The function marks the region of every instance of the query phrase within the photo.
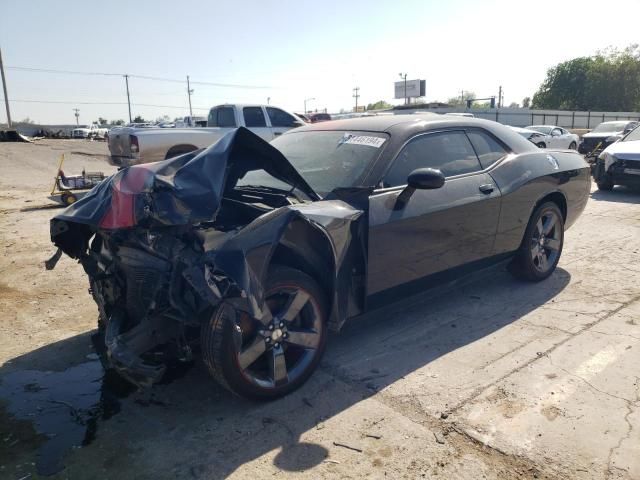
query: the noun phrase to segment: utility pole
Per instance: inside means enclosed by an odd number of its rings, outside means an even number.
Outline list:
[[[77,108],[75,108],[73,109],[75,113],[74,114],[76,118],[76,125],[79,126],[79,109]]]
[[[407,73],[399,73],[400,79],[401,77],[404,81],[404,94],[405,106],[408,102],[407,93]]]
[[[353,88],[353,92],[354,92],[352,96],[355,98],[355,110],[353,111],[357,112],[358,110],[358,98],[360,97],[359,93],[360,87],[357,87]]]
[[[460,90],[460,103],[464,103],[464,90]]]
[[[316,99],[314,98],[305,98],[304,101],[304,112],[302,113],[306,114],[307,112],[307,101],[311,101]]]
[[[270,105],[270,97],[267,97],[267,105]]]
[[[190,122],[192,123],[193,119],[192,106],[191,99],[191,95],[193,91],[190,87],[190,80],[188,74],[187,77],[187,89],[189,105],[190,117],[191,118]],[[189,125],[192,126],[194,125]]]
[[[499,86],[498,104],[498,108],[501,108],[502,106],[503,100],[503,93],[502,86]]]
[[[129,118],[130,122],[128,123],[132,123],[131,107],[130,100],[129,86],[128,81],[129,75],[125,74],[124,76],[126,85],[126,89],[128,106]]]
[[[5,102],[6,112],[7,118],[8,128],[12,128],[12,119],[11,121],[9,102],[7,91],[6,81],[4,72],[4,68],[2,59],[1,48],[0,50],[0,72],[3,86],[3,90]]]

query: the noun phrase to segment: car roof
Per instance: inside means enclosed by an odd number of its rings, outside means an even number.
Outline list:
[[[422,123],[426,127],[430,124],[441,126],[484,126],[495,123],[488,120],[468,117],[442,115],[434,113],[426,113],[422,114],[406,114],[375,116],[367,116],[345,119],[332,120],[316,124],[308,125],[296,129],[297,132],[317,130],[360,131],[387,132],[393,128],[395,130],[411,129],[415,128],[416,124]]]

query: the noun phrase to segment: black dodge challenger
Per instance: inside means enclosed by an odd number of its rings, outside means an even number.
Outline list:
[[[104,360],[137,385],[149,385],[162,377],[168,362],[189,359],[200,353],[214,379],[241,396],[263,399],[279,397],[299,387],[314,371],[325,349],[329,329],[337,332],[346,320],[375,307],[501,261],[509,260],[509,269],[517,278],[540,282],[554,272],[562,251],[564,232],[583,211],[590,192],[589,167],[576,151],[542,151],[502,124],[478,119],[427,114],[375,117],[324,122],[292,130],[269,144],[241,127],[208,148],[156,163],[138,165],[119,171],[51,221],[51,238],[59,250],[47,267],[52,269],[61,251],[80,261],[89,277],[90,289],[99,309],[99,333],[104,342]]]

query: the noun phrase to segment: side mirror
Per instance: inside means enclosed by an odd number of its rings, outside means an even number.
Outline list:
[[[416,189],[434,189],[441,188],[445,182],[445,178],[442,172],[438,169],[426,168],[419,168],[410,173],[407,180],[407,186],[397,197],[394,209],[398,210],[403,208],[414,193]]]
[[[292,122],[291,126],[292,128],[296,128],[304,125],[304,123],[300,121],[296,120]]]

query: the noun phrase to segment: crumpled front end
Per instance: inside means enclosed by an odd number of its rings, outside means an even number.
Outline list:
[[[191,153],[166,161],[124,169],[93,189],[87,196],[51,221],[51,239],[64,253],[79,260],[88,275],[91,291],[100,312],[99,324],[108,363],[137,385],[149,385],[161,379],[169,360],[190,360],[198,345],[200,325],[223,303],[255,319],[260,319],[269,314],[265,304],[264,281],[272,263],[295,262],[296,267],[318,278],[330,301],[329,327],[337,331],[347,317],[363,311],[366,240],[366,189],[334,193],[330,198],[317,202],[296,200],[274,192],[234,190],[236,183],[248,170],[261,169],[301,190],[314,201],[317,196],[278,151],[248,131],[236,132],[204,151]]]

